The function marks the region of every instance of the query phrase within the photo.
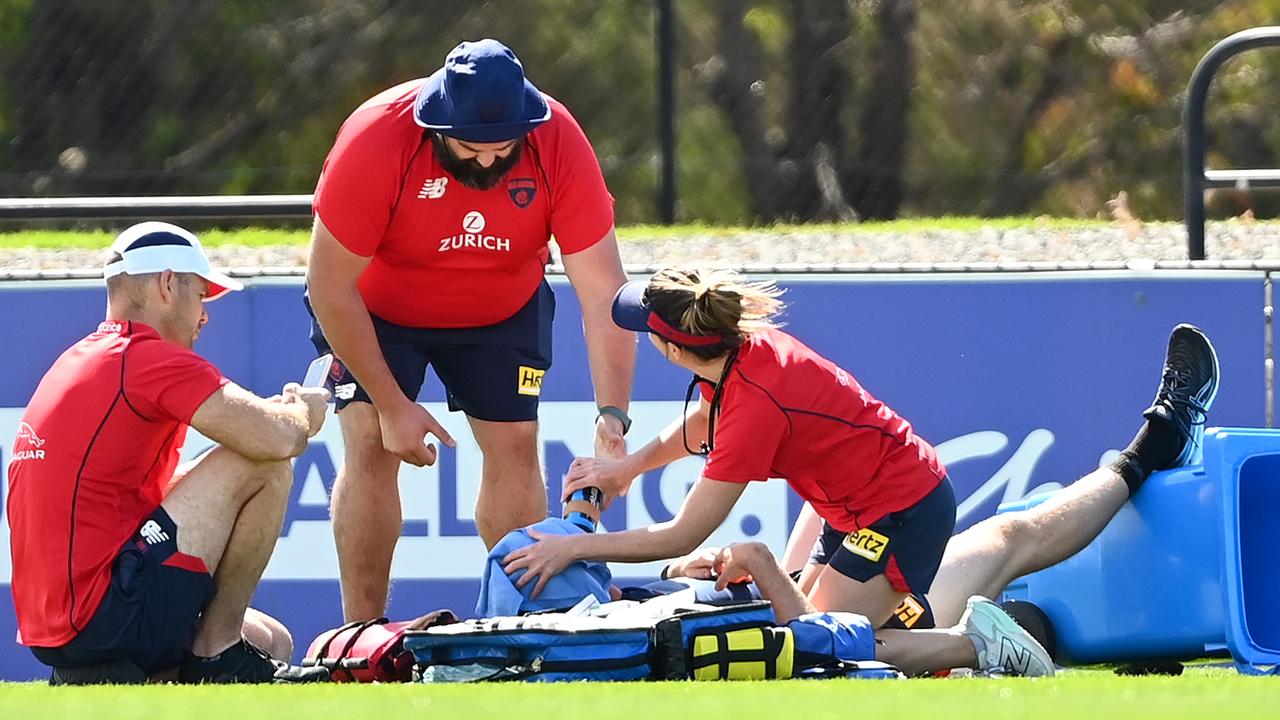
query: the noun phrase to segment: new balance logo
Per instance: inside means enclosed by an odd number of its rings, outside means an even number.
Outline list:
[[[1000,665],[1008,671],[1018,675],[1028,675],[1032,659],[1031,652],[1028,648],[1018,646],[1007,638],[1002,637],[1000,644]]]
[[[159,525],[155,520],[148,520],[139,531],[139,535],[150,545],[154,545],[169,540],[169,536]]]
[[[445,193],[448,178],[444,177],[427,179],[417,194],[417,199],[440,199]]]

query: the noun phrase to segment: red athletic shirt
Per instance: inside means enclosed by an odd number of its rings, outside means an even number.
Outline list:
[[[607,189],[597,159],[583,131],[563,105],[548,97],[552,118],[528,134],[518,162],[492,189],[481,191],[464,186],[439,165],[430,141],[413,119],[414,100],[423,80],[415,80],[384,91],[361,106],[346,120],[326,161],[314,195],[314,211],[345,249],[372,260],[358,281],[367,308],[376,316],[403,326],[448,328],[487,326],[508,319],[530,299],[543,278],[552,235],[565,255],[582,251],[600,241],[613,225],[613,200]]]
[[[200,404],[227,381],[215,367],[195,353],[163,340],[154,329],[141,323],[109,321],[62,354],[40,382],[26,410],[15,441],[9,472],[8,515],[11,535],[12,587],[21,644],[57,648],[74,638],[93,616],[109,585],[112,562],[125,542],[159,504],[175,469],[190,418]]]
[[[910,424],[863,389],[851,375],[783,331],[769,330],[750,334],[725,378],[720,411],[714,430],[713,448],[703,471],[705,478],[742,483],[783,477],[836,531],[849,532],[868,526],[888,514],[910,507],[938,486],[945,473],[933,447],[914,433]],[[710,396],[704,384],[704,397]]]

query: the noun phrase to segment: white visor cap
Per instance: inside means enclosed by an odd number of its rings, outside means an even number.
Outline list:
[[[108,264],[104,269],[104,279],[123,274],[134,275],[169,271],[196,274],[209,282],[210,286],[205,302],[213,301],[229,292],[243,289],[243,284],[212,268],[199,240],[191,232],[170,223],[151,221],[134,225],[121,232],[109,249],[123,259]]]

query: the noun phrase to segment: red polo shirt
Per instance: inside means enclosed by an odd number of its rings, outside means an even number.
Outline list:
[[[713,439],[714,446],[703,471],[705,478],[742,483],[783,477],[837,531],[850,532],[872,524],[888,514],[910,507],[938,486],[945,473],[933,447],[914,433],[910,424],[860,386],[851,375],[786,333],[776,329],[750,334],[724,380],[720,411]]]
[[[403,326],[443,328],[487,326],[509,318],[529,300],[542,280],[552,235],[564,254],[578,253],[600,241],[613,225],[613,201],[607,189],[597,159],[583,131],[563,105],[548,97],[552,117],[527,135],[518,163],[492,188],[480,191],[463,185],[439,165],[430,141],[413,119],[414,101],[423,80],[415,80],[387,90],[366,102],[346,120],[325,163],[314,197],[315,213],[346,250],[372,259],[358,281],[367,308],[376,316]]]
[[[124,543],[159,505],[175,469],[190,418],[200,404],[227,381],[214,366],[194,352],[165,341],[150,327],[139,323],[109,321],[62,354],[40,382],[22,418],[10,462],[8,513],[11,535],[13,593],[21,644],[55,648],[69,642],[90,621],[109,585],[113,560]]]

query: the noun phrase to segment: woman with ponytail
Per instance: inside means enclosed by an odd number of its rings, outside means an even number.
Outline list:
[[[613,321],[622,328],[647,333],[655,348],[670,362],[694,373],[687,397],[700,390],[700,402],[641,449],[621,459],[578,458],[566,477],[565,494],[594,485],[609,499],[625,494],[635,477],[693,453],[708,458],[701,476],[672,521],[632,531],[571,537],[547,537],[506,557],[506,572],[526,571],[517,584],[543,583],[576,559],[640,562],[677,557],[696,549],[725,519],[749,482],[783,478],[823,519],[822,532],[798,583],[816,609],[865,614],[876,628],[886,622],[910,592],[922,596],[932,583],[955,522],[955,495],[933,447],[915,434],[910,424],[860,386],[853,376],[778,327],[776,319],[783,308],[781,293],[773,284],[748,282],[732,272],[675,267],[657,272],[649,281],[626,284],[613,300]],[[720,567],[720,584],[739,579],[733,567]]]

